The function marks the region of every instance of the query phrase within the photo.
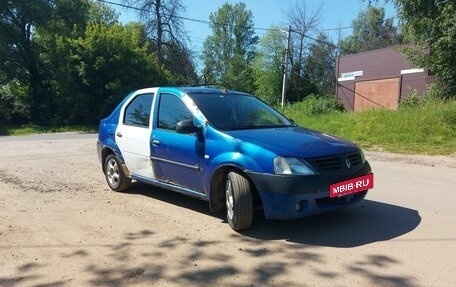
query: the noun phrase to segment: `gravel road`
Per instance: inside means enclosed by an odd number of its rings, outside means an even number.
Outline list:
[[[224,213],[210,213],[207,203],[175,193],[135,183],[129,192],[117,193],[108,190],[96,153],[96,134],[65,134],[18,137],[0,137],[0,286],[251,286],[427,286],[448,287],[456,285],[456,157],[405,156],[374,152],[366,153],[375,174],[375,187],[363,202],[351,208],[331,213],[293,221],[268,221],[258,213],[252,229],[241,233],[234,232],[225,221]]]

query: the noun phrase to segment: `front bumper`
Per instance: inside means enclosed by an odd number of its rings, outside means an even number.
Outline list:
[[[337,174],[329,174],[310,176],[291,176],[264,174],[260,173],[246,172],[259,192],[263,205],[265,217],[269,219],[288,219],[299,218],[330,211],[350,206],[362,200],[367,195],[367,190],[337,198],[329,198],[329,185],[358,177],[371,173],[371,168],[367,160],[363,166],[355,171],[348,171]]]

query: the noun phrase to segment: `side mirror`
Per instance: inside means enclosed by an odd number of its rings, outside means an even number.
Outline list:
[[[197,133],[201,131],[201,126],[195,126],[192,119],[188,119],[178,122],[176,125],[176,132],[183,134]]]

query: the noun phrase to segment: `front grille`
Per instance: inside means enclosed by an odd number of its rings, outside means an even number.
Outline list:
[[[362,163],[362,158],[360,152],[353,153],[347,154],[342,155],[327,157],[308,159],[307,161],[315,168],[320,172],[327,171],[336,171],[350,168],[355,168],[359,167]],[[347,167],[346,162],[347,158],[350,164],[350,167]]]
[[[358,152],[357,152],[347,155],[348,159],[349,158],[352,167],[356,167],[362,164],[362,158],[360,153]]]
[[[314,166],[317,170],[338,170],[342,168],[342,157],[338,156],[337,157],[333,157],[321,158],[309,160],[309,161],[313,167]]]

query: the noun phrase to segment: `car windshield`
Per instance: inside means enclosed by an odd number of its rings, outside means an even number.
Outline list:
[[[222,94],[190,93],[189,95],[211,124],[218,129],[223,130],[257,129],[262,128],[277,128],[295,126],[292,122],[271,107],[255,97],[247,94],[229,94],[231,93]]]

